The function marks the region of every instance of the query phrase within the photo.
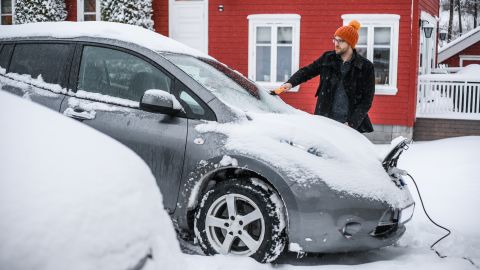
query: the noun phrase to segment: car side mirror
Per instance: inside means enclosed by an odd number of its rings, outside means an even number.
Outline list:
[[[169,115],[174,116],[183,110],[182,106],[174,96],[166,91],[154,89],[146,91],[142,97],[140,104],[140,108],[145,110],[154,112],[158,112]]]

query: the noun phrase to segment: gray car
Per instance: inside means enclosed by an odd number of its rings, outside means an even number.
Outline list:
[[[354,130],[322,117],[309,115],[294,109],[253,82],[212,58],[153,32],[136,27],[110,23],[95,22],[91,23],[47,23],[2,27],[0,34],[0,89],[34,101],[79,121],[116,139],[137,153],[149,166],[163,195],[164,205],[171,216],[180,235],[195,238],[206,254],[230,254],[250,256],[261,262],[274,261],[288,244],[289,251],[324,253],[358,251],[378,248],[394,244],[405,231],[405,224],[413,214],[414,202],[396,167],[397,161],[407,142],[398,139],[384,159],[375,154],[373,144]],[[82,143],[81,138],[72,138],[72,144]]]

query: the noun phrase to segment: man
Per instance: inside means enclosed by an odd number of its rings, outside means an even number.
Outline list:
[[[359,21],[353,20],[347,26],[343,26],[337,29],[332,40],[334,44],[334,51],[327,51],[319,58],[309,65],[298,70],[285,84],[271,92],[273,95],[277,95],[313,78],[320,74],[320,84],[316,93],[315,97],[318,97],[315,110],[315,114],[325,116],[347,125],[362,133],[367,132],[372,132],[373,128],[367,113],[372,105],[375,89],[374,67],[371,62],[357,53],[355,47],[358,40],[358,32],[360,25]]]

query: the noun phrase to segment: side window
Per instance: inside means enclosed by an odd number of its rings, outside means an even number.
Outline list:
[[[10,60],[11,54],[13,50],[13,45],[11,44],[6,44],[5,46],[4,44],[0,52],[0,67],[4,69],[5,69],[9,68],[7,67]]]
[[[205,104],[195,95],[183,84],[177,80],[175,89],[172,94],[176,97],[181,104],[184,109],[186,113],[187,117],[194,119],[200,119],[216,121],[216,117],[209,107]]]
[[[9,72],[20,74],[27,74],[32,76],[32,78],[38,78],[40,75],[44,82],[55,84],[59,84],[63,87],[66,87],[66,82],[67,67],[70,61],[70,57],[73,50],[71,45],[67,44],[50,44],[52,43],[36,44],[31,43],[27,44],[17,44],[14,49],[9,69]]]
[[[164,90],[170,92],[172,85],[172,79],[149,63],[140,58],[124,52],[107,48],[91,46],[84,46],[80,68],[77,89],[122,98],[139,102],[145,91],[151,89],[155,89]]]

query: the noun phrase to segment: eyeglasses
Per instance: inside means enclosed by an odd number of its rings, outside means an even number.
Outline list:
[[[332,38],[332,42],[335,44],[337,44],[341,45],[345,43],[347,41],[340,39]]]

